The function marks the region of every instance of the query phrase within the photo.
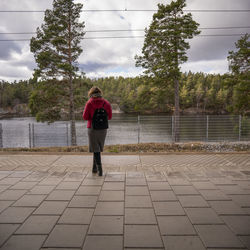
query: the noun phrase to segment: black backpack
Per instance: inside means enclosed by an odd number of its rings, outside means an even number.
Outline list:
[[[95,110],[92,120],[92,128],[98,130],[103,129],[107,129],[108,127],[108,115],[105,109],[104,110],[104,106],[105,102],[104,102],[102,107]]]

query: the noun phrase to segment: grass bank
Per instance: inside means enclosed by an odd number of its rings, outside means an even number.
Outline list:
[[[183,152],[225,152],[223,153],[230,152],[250,152],[250,142],[240,142],[206,143],[196,142],[190,143],[143,143],[137,144],[115,145],[106,145],[103,152],[110,153],[154,153]],[[88,152],[88,146],[69,146],[67,147],[51,147],[29,148],[4,148],[0,149],[0,152],[35,152],[54,153],[65,152],[63,153],[72,152],[77,153],[84,152]]]

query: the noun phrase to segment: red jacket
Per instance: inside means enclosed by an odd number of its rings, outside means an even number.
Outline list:
[[[112,117],[112,110],[111,106],[109,102],[103,98],[90,98],[86,104],[84,110],[83,115],[83,119],[88,121],[87,124],[87,128],[91,128],[92,118],[96,109],[99,108],[103,107],[106,111],[108,115],[108,117],[109,121]],[[103,105],[104,102],[104,107]]]

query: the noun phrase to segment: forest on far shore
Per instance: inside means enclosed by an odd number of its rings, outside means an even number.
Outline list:
[[[87,100],[87,94],[89,89],[93,86],[98,86],[103,90],[104,98],[108,99],[113,104],[118,104],[122,112],[129,113],[151,114],[160,113],[173,114],[174,108],[174,85],[170,82],[164,82],[143,76],[131,78],[117,77],[111,77],[92,79],[83,76],[74,79],[75,99],[75,103],[77,112],[81,112]],[[187,114],[190,110],[198,114],[249,114],[250,112],[249,101],[247,97],[245,103],[235,81],[230,73],[222,75],[216,74],[195,73],[189,72],[181,74],[180,87],[180,106],[181,112]],[[19,104],[28,104],[33,90],[38,83],[32,80],[9,83],[10,82],[0,81],[0,108],[5,109],[14,107]]]

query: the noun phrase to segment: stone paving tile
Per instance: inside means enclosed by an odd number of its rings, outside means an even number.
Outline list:
[[[55,186],[35,186],[35,187],[28,191],[27,194],[32,194],[36,195],[40,194],[40,195],[44,194],[48,194],[52,192],[53,189],[54,191]]]
[[[32,174],[24,178],[22,181],[28,182],[29,181],[34,182],[41,181],[47,177],[49,173],[45,172],[37,171],[36,172],[32,172]]]
[[[15,233],[16,234],[36,234],[40,235],[45,234],[49,234],[59,218],[59,216],[43,216],[45,215],[40,216],[36,215],[32,215],[27,219]]]
[[[232,170],[226,170],[228,169],[227,167],[223,169],[226,169],[222,171],[221,172],[221,173],[227,176],[227,177],[233,179],[231,180],[235,179],[239,180],[244,179],[246,178],[244,174],[240,173],[237,169],[236,171]]]
[[[60,248],[62,247],[58,248],[55,248],[51,247],[53,248],[49,247],[50,248],[45,247],[47,248],[42,248],[39,250],[82,250],[82,248]]]
[[[101,191],[99,198],[99,201],[124,201],[124,191]]]
[[[70,202],[68,206],[69,207],[82,208],[80,207],[85,208],[83,207],[88,208],[95,208],[97,202],[98,196],[74,196]]]
[[[37,185],[38,182],[27,182],[21,181],[11,187],[10,189],[17,189],[15,190],[22,189],[28,189],[28,190],[32,188],[36,185]]]
[[[56,188],[56,189],[69,190],[74,190],[78,189],[79,185],[80,187],[81,182],[68,182],[64,181],[60,183]]]
[[[105,182],[102,187],[102,190],[108,190],[123,191],[125,189],[124,182]]]
[[[248,249],[250,249],[250,236],[239,236],[240,239],[247,248]]]
[[[196,189],[201,190],[205,190],[218,189],[218,187],[212,183],[208,181],[204,181],[200,182],[196,181],[198,182],[192,182],[193,185]]]
[[[66,176],[68,177],[65,177],[64,181],[68,181],[71,182],[76,181],[76,182],[80,181],[84,181],[83,180],[86,176],[86,174],[79,172],[71,172]]]
[[[124,250],[162,250],[165,248],[158,248],[160,247],[154,248],[132,248],[128,247],[130,248],[124,248]]]
[[[172,186],[172,188],[175,194],[178,195],[195,195],[200,193],[192,186]]]
[[[82,181],[82,185],[93,186],[102,186],[104,182],[104,178],[96,179],[91,179],[85,178],[83,182]]]
[[[209,208],[185,208],[185,211],[187,214],[193,225],[194,224],[223,224],[223,222],[221,219],[213,209]]]
[[[7,177],[1,180],[0,181],[0,185],[14,185],[20,181],[21,180],[23,179],[21,178],[11,178]]]
[[[0,188],[0,193],[4,191],[10,187],[12,185],[1,185]]]
[[[44,215],[61,215],[68,204],[68,202],[62,201],[44,201],[34,212],[33,214]]]
[[[156,215],[185,215],[185,212],[179,202],[171,201],[169,202],[153,202],[154,207]]]
[[[172,191],[150,191],[150,193],[152,201],[176,201],[178,200],[174,192]]]
[[[227,247],[233,247],[235,248],[240,247],[244,247],[244,246],[239,239],[233,233],[227,226],[223,225],[195,225],[195,229],[199,232],[198,233],[206,247],[218,247],[216,248],[222,247],[226,248]]]
[[[125,180],[125,174],[117,174],[107,173],[105,177],[105,182],[124,182]]]
[[[207,200],[204,200],[202,196],[196,195],[187,195],[183,196],[178,196],[178,198],[180,202],[183,207],[209,207],[209,204],[205,201]]]
[[[152,204],[150,196],[126,196],[125,199],[125,207],[128,208],[140,208],[144,207],[145,208],[151,208],[152,206]]]
[[[90,224],[90,222],[94,212],[94,209],[86,208],[67,208],[64,212],[60,218],[60,219],[58,222],[58,224]]]
[[[149,225],[150,224],[157,224],[156,215],[155,217],[154,209],[138,208],[126,208],[125,211],[125,224],[136,224],[140,225],[145,224]]]
[[[76,193],[74,194],[79,195],[99,195],[101,191],[101,188],[103,187],[99,186],[80,186]]]
[[[226,177],[222,177],[220,178],[209,178],[209,181],[217,186],[218,185],[232,185],[236,183],[232,182],[234,181]]]
[[[13,204],[12,206],[19,207],[36,207],[40,205],[42,201],[46,198],[46,195],[25,195],[22,197]]]
[[[39,250],[47,236],[43,235],[13,235],[4,245],[1,249],[2,250]]]
[[[123,233],[123,216],[95,216],[92,218],[91,225],[90,223],[88,234],[101,235],[122,235]]]
[[[164,236],[163,238],[164,244],[166,249],[171,250],[206,250],[202,242],[198,236]]]
[[[144,174],[144,172],[142,171],[127,171],[125,172],[126,178],[143,178],[148,174]],[[154,174],[154,172],[150,172],[152,173],[148,173],[150,174]]]
[[[229,197],[222,192],[218,190],[199,190],[200,194],[202,195],[204,199],[208,201],[209,200],[232,200]]]
[[[247,208],[242,207],[241,209],[243,210],[246,215],[250,215],[250,207],[245,207]]]
[[[22,178],[26,177],[32,173],[32,171],[17,171],[13,172],[13,173],[8,176],[10,177],[17,177]]]
[[[34,208],[15,207],[14,207],[9,207],[0,214],[0,223],[17,223],[15,224],[19,223],[23,223],[28,216],[34,211]]]
[[[75,191],[73,190],[55,190],[51,192],[46,199],[46,200],[59,201],[67,201],[71,200],[74,195]]]
[[[158,216],[157,218],[161,233],[161,235],[195,235],[197,234],[193,226],[190,222],[187,216]]]
[[[194,181],[200,182],[204,182],[208,181],[208,179],[204,172],[202,171],[194,170],[190,171],[189,169],[189,172],[185,172],[186,177],[187,177],[190,182],[196,182]]]
[[[87,230],[88,226],[86,225],[56,225],[52,232],[50,234],[43,246],[44,247],[81,247],[83,243]]]
[[[55,186],[59,184],[62,180],[62,178],[55,178],[50,177],[43,179],[40,183],[39,181],[39,185],[53,185]]]
[[[232,182],[237,185],[241,187],[243,189],[250,189],[250,180],[240,180],[242,181],[233,180]]]
[[[10,205],[14,203],[14,201],[0,201],[0,213],[10,206]]]
[[[149,196],[149,192],[147,186],[126,186],[126,195],[132,196],[135,195],[144,195]]]
[[[237,204],[241,207],[250,207],[250,195],[228,195],[229,199],[230,198]]]
[[[139,186],[145,186],[147,185],[146,180],[145,178],[126,178],[126,185]]]
[[[97,202],[97,203],[94,215],[124,215],[124,202]]]
[[[124,246],[127,247],[138,247],[136,248],[143,247],[162,247],[163,245],[158,227],[155,225],[125,225],[124,240]]]
[[[6,190],[0,194],[0,200],[17,200],[24,195],[27,191],[25,190]]]
[[[192,184],[187,180],[183,178],[167,178],[168,183],[172,186],[176,186],[174,185],[181,186],[188,186]]]
[[[235,234],[240,235],[249,235],[250,237],[250,216],[220,216],[223,220],[230,228]]]
[[[209,203],[213,209],[218,213],[216,214],[223,215],[240,215],[244,214],[244,212],[241,208],[241,207],[237,205],[237,204],[232,201],[209,201]]]
[[[163,174],[159,173],[155,172],[157,173],[146,173],[146,180],[149,182],[160,182],[165,181],[167,180],[165,176]]]
[[[104,236],[100,235],[96,236],[88,235],[86,238],[83,248],[83,250],[93,250],[104,249],[104,245],[105,247],[105,249],[112,250],[123,250],[123,237],[121,236]]]
[[[243,189],[237,185],[222,185],[218,186],[220,189],[222,191],[226,194],[229,195],[239,195],[250,194],[250,190],[244,189]]]
[[[148,186],[150,191],[157,190],[172,190],[170,186],[167,182],[148,182]]]
[[[6,240],[14,233],[19,226],[19,224],[0,224],[0,248]]]

